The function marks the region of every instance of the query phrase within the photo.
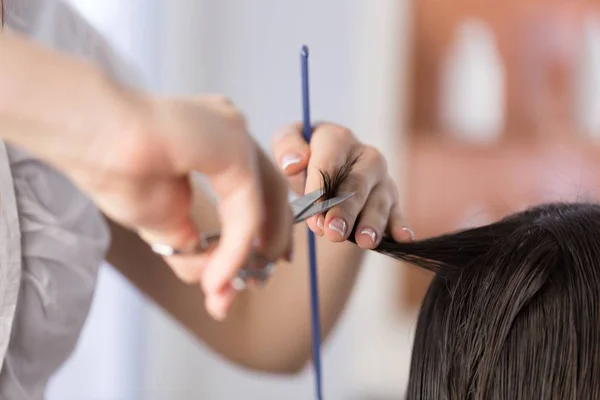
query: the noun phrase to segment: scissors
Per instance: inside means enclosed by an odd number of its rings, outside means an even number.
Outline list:
[[[313,216],[323,213],[345,201],[355,195],[355,192],[348,193],[320,202],[325,193],[323,189],[319,189],[298,198],[289,203],[293,213],[293,223],[296,224],[304,221]],[[267,262],[265,258],[254,252],[251,252],[247,264],[239,272],[232,282],[233,287],[239,290],[245,289],[247,282],[251,279],[256,281],[263,284],[273,271],[274,264],[269,264],[265,266]],[[151,246],[153,251],[158,254],[164,256],[176,256],[200,254],[206,252],[214,247],[218,242],[221,235],[221,230],[216,231],[200,233],[200,241],[194,246],[187,248],[175,248],[171,246],[163,244],[154,244]]]

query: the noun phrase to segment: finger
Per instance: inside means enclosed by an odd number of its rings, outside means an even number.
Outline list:
[[[165,245],[171,248],[183,249],[195,247],[198,242],[199,233],[191,215],[192,192],[189,179],[183,178],[176,181],[166,181],[162,183],[155,183],[155,187],[151,194],[144,199],[146,207],[144,209],[152,210],[152,214],[137,216],[147,222],[144,229],[139,229],[138,234],[160,254]],[[179,279],[188,284],[198,283],[200,278],[202,269],[207,264],[207,257],[204,255],[164,257],[166,261]],[[168,210],[168,212],[156,212],[156,210]]]
[[[265,153],[257,147],[259,153],[257,154],[261,179],[265,186],[265,191],[264,195],[266,207],[268,211],[268,216],[265,220],[261,230],[260,239],[261,239],[257,249],[263,257],[269,260],[276,260],[282,257],[291,246],[293,217],[292,212],[288,200],[289,189],[286,180],[274,166]]]
[[[375,187],[385,178],[386,170],[385,164],[382,160],[378,152],[366,149],[346,180],[340,186],[339,193],[355,193],[354,196],[328,211],[324,220],[324,234],[330,241],[343,241],[347,239],[350,233],[351,229],[355,224],[358,216],[363,210]]]
[[[355,240],[359,247],[367,249],[372,249],[378,246],[384,234],[387,227],[391,209],[394,203],[394,195],[389,186],[385,183],[379,183],[371,192],[359,216],[356,227]]]
[[[237,292],[231,285],[227,285],[223,290],[218,293],[210,293],[205,296],[205,307],[208,313],[216,320],[221,321],[225,319],[230,309],[237,294]]]
[[[303,171],[295,175],[287,177],[287,185],[295,194],[299,195],[303,195],[305,190],[306,182],[306,173],[307,172]]]
[[[236,174],[220,176],[215,182],[215,191],[219,197],[218,209],[222,227],[220,241],[214,252],[210,257],[208,264],[202,275],[202,285],[205,292],[210,293],[219,291],[231,280],[246,261],[253,243],[258,236],[264,220],[264,200],[262,194],[261,182],[257,178],[257,170],[253,166]],[[227,186],[233,184],[233,187]]]
[[[339,170],[356,148],[357,143],[350,131],[337,125],[325,124],[321,124],[314,132],[311,141],[311,156],[308,163],[305,193],[309,193],[322,188],[322,178],[321,171],[332,174]],[[324,235],[324,215],[320,219],[321,223],[318,223],[319,216],[315,216],[306,221],[310,229],[318,235]]]
[[[272,150],[277,164],[285,176],[297,178],[289,182],[295,192],[300,193],[304,190],[304,173],[310,157],[310,149],[309,145],[304,139],[302,133],[302,124],[294,124],[285,127],[279,130],[274,137],[272,141]]]
[[[179,279],[189,285],[200,283],[203,272],[209,260],[209,256],[205,254],[201,255],[195,255],[175,256],[167,257],[166,261]]]
[[[196,239],[198,231],[191,217],[191,206],[193,199],[190,181],[188,177],[174,180],[170,179],[153,183],[152,190],[144,191],[144,197],[138,199],[144,205],[135,210],[136,214],[130,216],[134,226],[143,226],[138,229],[138,234],[149,243],[163,243],[177,247],[181,247]]]
[[[387,230],[391,235],[394,240],[398,242],[409,242],[415,240],[415,236],[414,232],[408,225],[406,221],[403,217],[401,213],[397,202],[392,206],[390,213],[390,218],[388,224]]]

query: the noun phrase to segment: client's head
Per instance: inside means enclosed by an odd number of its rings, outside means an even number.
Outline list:
[[[552,399],[600,399],[600,206],[589,204],[547,204],[515,214],[493,224],[411,243],[396,243],[386,237],[376,251],[436,272],[419,313],[412,357],[407,399],[513,400]],[[330,188],[329,196],[336,191]]]
[[[421,308],[415,335],[407,399],[600,399],[600,243],[600,207],[588,204],[551,204],[537,207],[514,215],[494,224],[416,243],[395,255],[436,272]]]

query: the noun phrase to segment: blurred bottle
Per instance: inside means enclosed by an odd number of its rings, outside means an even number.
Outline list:
[[[443,130],[448,131],[459,138],[470,142],[487,143],[499,138],[504,128],[505,106],[505,73],[491,28],[480,19],[470,18],[463,21],[460,25],[452,45],[442,65],[442,72],[440,102],[440,114]]]
[[[574,111],[575,121],[580,131],[592,136],[595,140],[600,140],[600,24],[596,15],[587,15],[583,24],[582,38],[578,56],[575,66],[573,79],[574,83]]]

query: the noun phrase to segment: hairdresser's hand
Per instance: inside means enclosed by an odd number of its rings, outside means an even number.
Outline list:
[[[330,241],[339,242],[348,239],[353,227],[356,226],[355,240],[360,247],[368,249],[377,247],[383,235],[390,235],[397,241],[411,240],[412,232],[405,226],[399,209],[397,188],[387,171],[387,165],[380,152],[374,148],[360,143],[348,129],[337,125],[325,123],[315,127],[310,145],[303,140],[301,124],[285,127],[276,136],[273,142],[273,151],[278,164],[288,179],[293,190],[300,194],[311,192],[322,187],[322,178],[320,170],[334,176],[348,160],[359,157],[351,172],[339,188],[339,193],[356,192],[354,196],[326,213],[308,220],[309,227],[318,235],[327,237]],[[306,180],[303,172],[307,169]]]
[[[217,204],[222,232],[220,243],[213,253],[199,256],[167,256],[167,261],[182,280],[190,284],[201,283],[206,295],[206,306],[214,317],[223,317],[236,294],[229,283],[245,262],[255,239],[260,239],[258,251],[273,261],[285,255],[291,246],[291,213],[287,201],[288,188],[284,178],[268,160],[248,134],[243,116],[228,100],[220,96],[207,96],[193,99],[170,100],[164,99],[131,99],[136,115],[128,131],[108,131],[97,137],[83,156],[85,162],[76,168],[75,180],[88,192],[103,211],[118,223],[134,229],[149,243],[162,243],[181,248],[197,243],[199,233],[190,216],[191,199],[190,172],[197,171],[206,175],[219,200]]]

